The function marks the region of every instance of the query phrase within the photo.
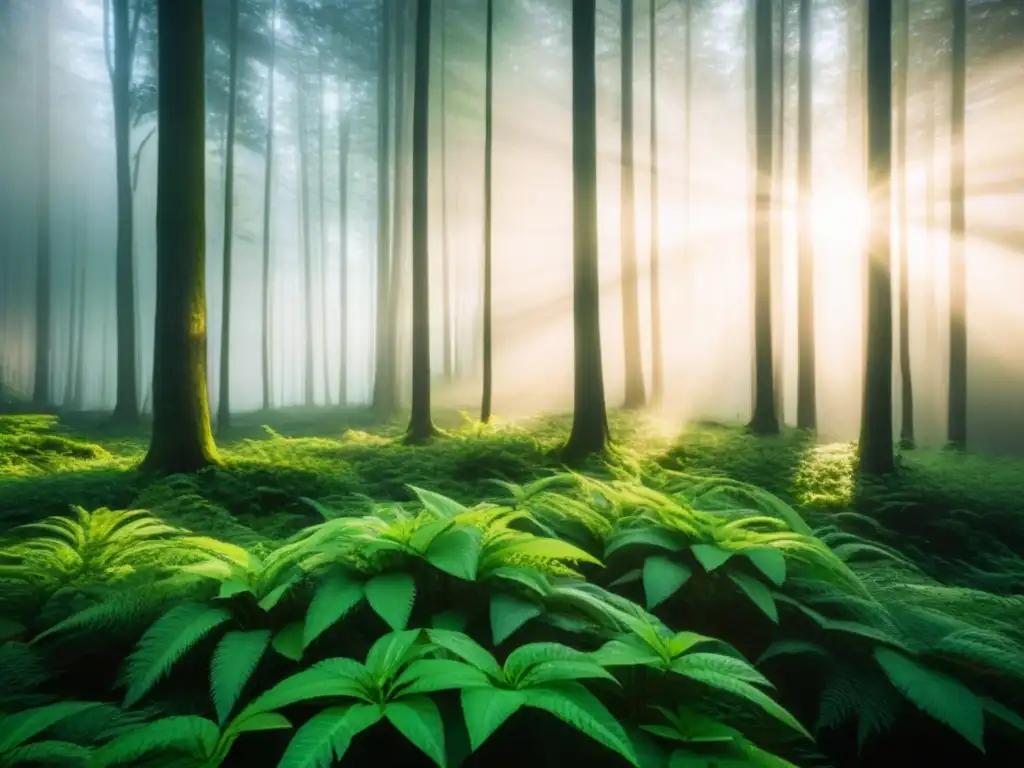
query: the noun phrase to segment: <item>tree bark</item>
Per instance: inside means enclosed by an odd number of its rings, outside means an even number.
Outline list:
[[[320,283],[321,337],[322,341],[321,362],[325,405],[331,406],[331,391],[328,358],[327,287],[327,252],[327,228],[325,188],[326,140],[326,130],[324,54],[320,51],[318,65],[318,185],[320,240]]]
[[[271,12],[271,48],[269,68],[268,103],[268,114],[266,140],[262,258],[261,303],[262,332],[261,345],[261,363],[262,407],[265,412],[271,408],[271,342],[270,297],[271,255],[272,193],[275,104],[275,78],[277,43],[276,27],[277,9],[277,0],[274,0]]]
[[[949,280],[950,300],[948,423],[948,441],[953,447],[964,449],[967,445],[967,353],[965,235],[965,141],[967,4],[966,0],[953,0],[952,67],[950,209],[951,215]]]
[[[801,429],[817,430],[814,263],[813,186],[813,23],[811,0],[800,0],[800,42],[798,70],[799,87],[798,144],[799,222],[798,263],[798,370],[797,427]]]
[[[649,56],[650,84],[650,145],[651,163],[650,186],[650,291],[652,376],[651,381],[651,405],[661,405],[664,383],[661,303],[660,226],[660,205],[658,119],[657,100],[658,96],[657,77],[657,0],[649,0]]]
[[[311,406],[315,403],[314,386],[314,346],[313,329],[314,325],[312,295],[312,253],[310,231],[310,198],[308,165],[307,105],[304,79],[300,62],[297,77],[298,84],[296,89],[299,161],[298,173],[299,177],[301,214],[300,221],[303,243],[303,286],[305,330],[304,349],[304,405]]]
[[[157,302],[155,324],[153,393],[153,424],[150,448],[142,464],[143,469],[168,473],[188,473],[218,462],[211,430],[207,393],[207,343],[205,270],[205,120],[204,21],[202,0],[158,0],[159,70],[162,74],[159,92],[159,121],[157,231]]]
[[[32,405],[36,410],[47,410],[52,406],[51,385],[51,288],[50,217],[50,99],[50,3],[39,3],[36,10],[36,52],[37,62],[36,83],[38,188],[37,193],[37,238],[34,377]]]
[[[493,384],[492,295],[492,197],[493,123],[493,0],[487,0],[486,19],[485,110],[484,189],[484,222],[483,331],[482,349],[483,357],[483,379],[481,413],[481,422],[488,423],[491,417]]]
[[[442,248],[442,336],[443,372],[445,381],[451,381],[453,375],[451,271],[448,220],[448,196],[447,151],[448,124],[447,119],[447,34],[448,5],[447,0],[441,0],[440,60],[441,64],[440,89],[441,130],[440,147],[441,240]],[[488,0],[488,19],[491,12],[490,0]]]
[[[868,0],[867,91],[867,110],[870,216],[867,298],[867,346],[863,408],[859,452],[859,467],[862,475],[890,474],[894,469],[892,411],[892,306],[890,224],[892,153],[892,0]]]
[[[900,445],[904,448],[913,448],[915,444],[914,407],[910,342],[908,204],[907,180],[908,176],[907,144],[909,55],[910,37],[909,0],[900,0],[896,5],[899,15],[898,23],[899,37],[895,101],[898,109],[896,147],[899,160],[899,197],[898,201],[899,233],[899,355],[901,394],[901,418]]]
[[[348,166],[350,142],[350,122],[344,99],[345,83],[344,65],[340,63],[338,76],[339,90],[338,104],[339,178],[339,324],[339,366],[338,403],[342,408],[348,404],[348,241],[349,233],[348,210]]]
[[[598,259],[596,87],[596,15],[595,0],[574,0],[572,7],[572,46],[573,98],[572,103],[574,243],[573,284],[574,348],[574,408],[571,432],[563,454],[566,461],[574,462],[606,449],[609,439],[603,378],[600,324],[600,293]]]

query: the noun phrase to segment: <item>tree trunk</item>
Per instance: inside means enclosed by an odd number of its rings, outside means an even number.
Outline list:
[[[117,390],[113,418],[119,424],[130,425],[137,423],[139,417],[137,372],[136,303],[133,255],[133,202],[130,161],[130,106],[132,73],[137,25],[131,24],[128,0],[112,0],[114,37],[113,66],[111,77],[113,96],[116,158],[118,228],[117,233],[116,268]],[[141,10],[137,6],[135,13],[137,18]]]
[[[269,69],[268,108],[268,115],[266,141],[262,257],[261,310],[262,323],[261,354],[262,407],[265,412],[271,408],[271,343],[270,300],[271,256],[272,192],[275,104],[275,76],[277,37],[276,32],[277,0],[274,0],[271,13],[271,49]]]
[[[299,164],[298,171],[299,177],[301,214],[300,220],[303,243],[303,293],[305,328],[304,351],[304,389],[303,404],[310,407],[315,403],[314,388],[314,348],[313,329],[314,325],[312,295],[312,253],[310,233],[310,200],[308,159],[307,109],[304,77],[300,62],[296,87]]]
[[[774,149],[773,207],[774,211],[772,229],[772,288],[773,369],[775,409],[780,425],[785,424],[785,376],[784,372],[785,354],[784,347],[786,324],[786,315],[784,301],[784,262],[785,234],[784,218],[781,213],[785,207],[785,164],[787,88],[786,75],[788,0],[777,0],[779,12],[779,41],[778,45],[776,86],[774,90],[777,96],[776,129]]]
[[[650,178],[650,290],[652,378],[651,383],[651,405],[661,405],[663,394],[663,368],[660,267],[660,206],[658,122],[657,97],[657,0],[649,0],[650,132],[651,173]]]
[[[951,214],[949,280],[950,302],[948,423],[948,441],[952,446],[962,449],[967,446],[967,337],[966,314],[965,219],[965,140],[967,0],[953,0],[951,138],[950,210]]]
[[[600,323],[600,294],[598,258],[597,187],[596,66],[596,15],[595,0],[574,0],[572,7],[572,98],[574,249],[573,274],[574,354],[574,407],[572,429],[564,451],[564,459],[573,462],[606,449],[609,439],[603,378]]]
[[[440,89],[441,129],[440,150],[440,168],[442,271],[442,290],[443,372],[446,383],[451,381],[453,374],[451,273],[448,222],[447,155],[447,30],[448,9],[446,0],[442,0],[441,6],[440,55],[441,68]],[[487,0],[489,10],[491,0]]]
[[[493,381],[492,300],[492,218],[493,186],[492,182],[493,142],[493,0],[487,0],[486,23],[485,108],[484,190],[484,222],[483,325],[482,351],[483,355],[483,379],[481,413],[481,421],[486,424],[491,418]]]
[[[68,332],[67,353],[63,392],[61,403],[63,410],[70,410],[74,384],[74,377],[76,353],[76,334],[77,302],[80,291],[77,283],[79,276],[79,263],[84,259],[80,252],[81,244],[78,238],[79,233],[77,225],[78,215],[78,200],[77,195],[73,195],[71,218],[71,254],[69,290]]]
[[[892,149],[892,9],[890,0],[868,0],[867,104],[869,189],[871,207],[868,256],[867,315],[868,332],[859,462],[860,472],[869,475],[886,474],[894,471],[892,411],[892,305],[890,227]]]
[[[408,279],[409,257],[405,244],[408,232],[407,184],[409,180],[409,135],[407,124],[411,101],[415,95],[407,82],[409,40],[407,26],[411,6],[404,0],[398,5],[395,52],[395,139],[393,171],[394,179],[392,206],[392,256],[389,291],[388,324],[388,342],[390,346],[388,374],[389,399],[393,410],[397,408],[400,400],[398,382],[405,379],[404,359],[400,353],[405,351],[404,338],[399,331],[407,306],[403,304],[404,286]]]
[[[898,109],[896,142],[899,161],[899,197],[898,202],[899,234],[899,355],[901,394],[901,418],[900,445],[904,448],[913,448],[915,443],[914,410],[910,340],[908,204],[907,181],[908,177],[907,144],[909,55],[910,37],[909,0],[900,0],[897,4],[899,36],[897,72],[895,86],[895,101]]]
[[[436,432],[431,419],[430,308],[429,303],[429,212],[428,208],[429,164],[429,109],[431,0],[418,0],[416,16],[415,64],[413,122],[413,167],[412,190],[413,197],[412,312],[412,411],[406,438],[407,442],[416,443],[429,440]]]
[[[52,404],[51,387],[51,284],[50,221],[50,53],[50,3],[39,3],[36,10],[37,40],[37,76],[35,93],[37,102],[37,160],[38,164],[36,298],[35,356],[32,406],[37,410],[47,410]]]
[[[801,429],[817,430],[816,383],[815,305],[814,271],[815,263],[813,213],[813,23],[811,0],[800,0],[800,42],[798,70],[799,85],[798,146],[799,221],[798,260],[798,366],[797,427]]]
[[[338,102],[339,172],[339,346],[339,366],[338,405],[344,407],[348,402],[348,271],[348,241],[349,233],[348,210],[348,166],[350,142],[350,122],[344,101],[345,79],[342,63],[338,76],[339,90]]]
[[[158,0],[159,70],[162,74],[159,92],[159,120],[157,232],[157,302],[155,324],[153,392],[153,423],[151,444],[142,468],[165,473],[188,473],[217,462],[207,398],[207,336],[205,310],[205,121],[204,24],[202,0]]]
[[[772,237],[774,214],[772,194],[773,172],[773,143],[775,131],[773,113],[772,0],[755,0],[755,126],[756,130],[755,229],[754,309],[755,321],[755,399],[753,416],[750,427],[755,434],[778,434],[779,424],[775,408],[773,336],[772,329]]]
[[[636,222],[633,125],[634,13],[633,0],[621,0],[621,77],[620,84],[621,106],[621,132],[620,143],[621,165],[620,187],[621,211],[621,280],[623,324],[625,388],[624,404],[625,408],[638,408],[644,405],[645,397],[641,353],[638,289],[638,274],[636,248]]]
[[[75,411],[82,411],[84,402],[84,390],[85,382],[84,378],[86,302],[88,294],[87,283],[88,241],[83,231],[82,238],[83,257],[78,260],[78,273],[77,282],[78,286],[77,313],[77,335],[76,354],[74,363],[75,368],[72,392],[71,409]]]
[[[230,10],[231,24],[230,55],[230,74],[225,181],[222,297],[222,310],[217,428],[219,435],[225,435],[230,427],[230,347],[233,231],[234,205],[234,165],[239,59],[239,0],[231,0]]]
[[[325,188],[326,140],[326,127],[324,61],[324,55],[322,50],[319,55],[318,78],[318,185],[320,236],[320,280],[321,339],[322,343],[321,360],[325,405],[331,406],[331,392],[328,359],[327,286],[327,228]]]

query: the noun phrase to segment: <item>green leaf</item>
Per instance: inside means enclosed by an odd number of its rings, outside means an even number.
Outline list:
[[[534,536],[500,548],[502,557],[514,554],[526,557],[533,557],[548,560],[560,560],[576,562],[586,562],[597,565],[602,565],[599,560],[584,550],[560,539],[548,538]]]
[[[407,484],[408,488],[413,491],[425,509],[441,519],[450,519],[470,509],[446,496],[438,493]]]
[[[140,639],[137,649],[128,657],[127,670],[128,688],[123,705],[128,708],[137,702],[199,641],[219,626],[232,619],[230,612],[223,608],[194,603],[186,603],[173,608],[158,619]]]
[[[950,727],[978,749],[984,753],[983,732],[984,717],[981,702],[972,691],[957,680],[945,674],[923,666],[897,651],[879,647],[874,650],[874,657],[894,686],[910,701],[923,711]]]
[[[0,755],[1,755],[31,739],[55,724],[100,705],[93,702],[61,702],[40,707],[33,708],[0,717]]]
[[[435,703],[426,696],[418,696],[388,703],[384,711],[384,715],[398,731],[442,768],[446,768],[446,758],[443,720]]]
[[[426,559],[436,568],[457,578],[469,581],[476,580],[480,561],[483,542],[481,532],[476,528],[458,527],[442,533],[434,539],[426,553]]]
[[[253,630],[244,632],[240,631],[229,632],[223,636],[214,652],[211,667],[211,691],[219,724],[223,726],[240,695],[246,683],[250,679],[265,651],[271,636],[270,630]]]
[[[289,623],[274,635],[272,643],[273,649],[282,656],[297,663],[301,660],[303,652],[303,622],[295,621]]]
[[[496,688],[468,688],[461,691],[461,703],[471,747],[474,752],[506,721],[526,703],[526,697],[523,692]]]
[[[663,659],[655,650],[638,638],[631,636],[608,641],[591,656],[604,667],[622,666],[657,666],[662,663]]]
[[[23,768],[28,765],[38,765],[86,766],[91,755],[90,749],[71,742],[54,740],[44,740],[25,744],[0,755],[0,766],[7,768]]]
[[[436,645],[466,661],[496,681],[504,680],[504,673],[502,668],[489,652],[462,632],[435,628],[426,630],[428,638]]]
[[[547,596],[551,591],[550,583],[546,575],[533,569],[509,566],[502,566],[489,571],[488,577],[517,582],[542,597]]]
[[[987,697],[978,697],[984,710],[998,719],[1024,733],[1024,719],[1018,714],[1007,707],[996,701]]]
[[[682,631],[673,635],[669,641],[669,651],[672,658],[679,657],[693,648],[698,645],[716,643],[721,642],[714,638],[692,632]]]
[[[196,716],[170,716],[125,731],[93,752],[90,768],[105,768],[111,766],[137,763],[142,758],[157,752],[172,750],[192,756],[201,762],[212,756],[220,739],[220,731],[212,721]]]
[[[692,571],[689,566],[660,555],[646,557],[644,562],[642,575],[644,590],[647,602],[647,609],[652,610],[676,593],[688,580],[692,576]]]
[[[517,688],[533,687],[556,681],[590,678],[602,678],[617,682],[591,655],[557,643],[532,643],[520,647],[509,654],[504,667],[506,679]]]
[[[490,607],[490,619],[493,645],[499,645],[526,623],[542,613],[541,607],[530,601],[511,595],[503,593],[497,593],[491,596]]]
[[[615,552],[627,546],[644,546],[657,548],[673,552],[681,551],[684,547],[677,539],[675,533],[666,529],[657,527],[627,529],[617,532],[610,537],[605,546],[604,557],[608,558]]]
[[[270,612],[299,580],[297,579],[292,579],[277,586],[268,592],[258,603],[259,607],[266,612]]]
[[[302,640],[303,648],[306,648],[318,637],[337,622],[362,601],[364,594],[364,584],[342,574],[335,574],[318,584],[306,614]]]
[[[548,712],[587,736],[621,755],[634,766],[639,765],[631,743],[620,723],[613,717],[599,700],[579,683],[570,682],[551,685],[553,686],[526,689],[526,705]]]
[[[248,593],[252,594],[252,591],[248,584],[238,579],[230,578],[222,582],[218,594],[218,598],[223,599],[228,599],[236,595],[244,593]]]
[[[256,714],[270,712],[298,703],[326,697],[352,697],[372,703],[370,695],[377,687],[365,666],[351,659],[333,658],[322,661],[283,680],[266,691],[245,707],[233,722],[239,723]]]
[[[421,630],[415,629],[388,633],[377,640],[368,652],[365,666],[373,677],[380,682],[391,678],[404,663],[421,634]]]
[[[703,544],[695,544],[690,548],[695,557],[707,572],[712,572],[730,559],[733,552],[713,545]]]
[[[231,731],[238,734],[250,732],[257,732],[273,730],[284,730],[292,728],[292,724],[288,719],[276,712],[268,712],[254,715],[241,722],[232,725]]]
[[[355,736],[378,722],[383,715],[378,705],[354,704],[330,708],[319,712],[298,729],[286,748],[277,768],[330,768],[337,761],[341,761]]]
[[[746,549],[742,552],[767,579],[777,586],[782,586],[786,577],[786,559],[780,550],[770,547]]]
[[[609,583],[609,588],[616,587],[642,580],[642,569],[631,569]]]
[[[821,646],[810,642],[795,640],[782,640],[771,644],[754,663],[759,666],[769,659],[784,655],[807,654],[812,654],[821,656],[827,658],[830,656],[829,652]]]
[[[484,672],[465,662],[447,659],[420,659],[411,663],[402,673],[396,681],[396,688],[400,689],[400,696],[474,687],[485,687],[491,684],[490,679]]]
[[[729,573],[728,576],[767,617],[777,624],[779,620],[777,607],[770,591],[762,582],[744,573]]]
[[[410,618],[416,593],[416,586],[413,578],[409,573],[397,572],[378,575],[369,580],[365,586],[365,595],[371,607],[394,631],[400,631],[405,629]]]

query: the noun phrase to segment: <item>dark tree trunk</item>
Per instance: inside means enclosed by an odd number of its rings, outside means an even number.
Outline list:
[[[415,62],[413,121],[413,139],[412,210],[413,214],[412,295],[412,411],[406,439],[410,444],[429,440],[436,432],[431,419],[430,311],[429,300],[429,212],[428,208],[429,164],[429,109],[431,0],[418,0],[416,14]]]
[[[116,159],[118,228],[117,235],[116,268],[117,390],[113,418],[117,423],[129,425],[136,423],[139,417],[137,372],[136,303],[133,255],[133,201],[130,159],[130,102],[134,49],[141,7],[136,8],[134,25],[130,19],[129,0],[112,0],[114,37],[113,66],[111,77],[113,95]]]
[[[409,116],[413,110],[414,87],[410,88],[406,77],[409,63],[408,52],[410,47],[408,26],[410,11],[416,9],[405,0],[398,4],[395,29],[395,104],[392,221],[392,254],[389,293],[388,320],[388,342],[390,349],[388,364],[388,377],[389,399],[393,412],[400,402],[399,381],[407,379],[407,361],[400,354],[405,351],[405,337],[400,334],[401,321],[406,319],[407,303],[403,302],[405,285],[409,279],[410,256],[406,244],[409,233],[409,209],[405,204],[409,196],[408,187],[410,180],[410,145]]]
[[[899,37],[895,100],[898,112],[897,123],[896,151],[898,156],[899,190],[898,208],[899,224],[899,355],[901,394],[901,418],[900,445],[904,448],[912,448],[915,444],[913,387],[910,342],[909,276],[908,197],[907,191],[908,167],[907,155],[908,89],[910,32],[909,27],[909,0],[900,0],[896,5],[899,15],[898,23]]]
[[[773,368],[775,409],[780,425],[785,424],[785,311],[783,287],[784,269],[785,230],[783,217],[779,212],[784,208],[786,167],[785,156],[786,137],[787,77],[788,71],[786,65],[788,32],[788,0],[773,0],[777,3],[779,14],[778,28],[779,32],[776,84],[777,105],[775,117],[776,129],[773,158],[774,167],[773,190],[773,207],[777,212],[773,215],[772,236],[772,306]]]
[[[324,61],[324,55],[321,50],[319,57],[318,77],[318,188],[320,236],[320,288],[321,338],[322,342],[321,355],[322,374],[324,390],[324,404],[331,406],[331,393],[328,357],[327,284],[328,261],[326,204],[325,191],[326,139],[326,127]]]
[[[483,364],[483,380],[481,414],[481,421],[486,424],[491,418],[493,381],[492,302],[492,203],[493,115],[493,0],[487,0],[486,30],[485,97],[485,138],[484,161],[484,229],[483,304],[483,338],[482,342]]]
[[[36,46],[37,68],[36,92],[38,141],[37,146],[38,177],[37,220],[36,306],[34,379],[32,405],[37,410],[47,410],[52,404],[51,387],[51,305],[50,200],[50,40],[50,3],[39,3],[36,10],[37,40]]]
[[[79,260],[77,282],[78,286],[77,311],[77,336],[74,377],[72,391],[71,408],[75,411],[82,411],[84,400],[85,320],[87,315],[86,308],[86,301],[88,294],[87,284],[88,242],[83,230],[82,235],[82,256]]]
[[[573,99],[572,104],[574,243],[573,278],[574,350],[574,407],[572,429],[564,451],[564,458],[571,463],[605,450],[609,440],[603,376],[600,324],[600,293],[598,259],[596,87],[596,17],[595,0],[574,0],[572,8],[572,47]]]
[[[440,59],[441,65],[440,90],[441,129],[440,148],[440,168],[442,271],[442,324],[443,338],[442,343],[444,381],[451,381],[453,375],[451,270],[448,222],[447,127],[447,43],[448,13],[447,0],[441,1]],[[488,0],[488,13],[490,14],[490,0]]]
[[[159,68],[161,75],[159,94],[159,121],[157,231],[157,302],[155,324],[153,391],[153,423],[151,444],[142,468],[165,473],[188,473],[217,462],[207,398],[207,348],[205,272],[205,124],[204,25],[202,0],[158,0]]]
[[[299,63],[300,70],[297,74],[298,85],[296,90],[299,161],[298,173],[299,177],[301,214],[300,219],[303,247],[303,292],[305,329],[304,350],[304,405],[311,406],[315,403],[314,390],[314,345],[313,330],[314,324],[312,294],[312,251],[310,233],[310,199],[308,163],[307,109],[304,76]]]
[[[953,0],[951,138],[950,210],[951,214],[949,283],[950,297],[948,426],[948,441],[952,446],[963,449],[967,444],[967,350],[965,236],[965,139],[967,0]]]
[[[339,70],[338,142],[339,162],[339,327],[339,364],[338,405],[344,407],[348,401],[348,241],[349,232],[348,209],[348,166],[350,142],[350,122],[344,101],[345,79],[343,70]]]
[[[277,39],[276,32],[277,0],[274,0],[271,13],[271,49],[269,69],[268,110],[266,143],[263,225],[261,299],[262,336],[261,354],[262,407],[265,412],[271,408],[271,334],[270,311],[271,245],[273,160],[274,142],[275,94],[274,89]]]
[[[79,278],[79,263],[84,259],[80,253],[81,244],[79,240],[78,217],[77,210],[78,204],[77,195],[73,199],[71,219],[72,235],[69,292],[68,331],[68,341],[63,393],[61,403],[63,410],[70,410],[74,384],[74,377],[76,353],[76,334],[77,304],[80,291],[77,282]]]
[[[797,428],[817,430],[815,315],[813,197],[813,21],[811,0],[799,0],[800,40],[798,74],[799,85],[798,146],[799,221],[798,259],[798,347]]]
[[[754,235],[755,242],[754,293],[755,336],[754,341],[755,371],[755,399],[751,430],[757,434],[775,434],[779,432],[774,390],[774,364],[772,318],[772,239],[774,212],[772,195],[773,187],[773,147],[775,131],[773,116],[773,91],[772,0],[755,0],[755,97],[756,161]]]
[[[219,387],[217,425],[218,435],[225,435],[230,427],[230,356],[232,261],[234,204],[234,163],[237,108],[237,87],[239,64],[238,46],[239,42],[239,0],[231,0],[230,10],[231,22],[230,61],[230,74],[225,181],[222,298],[222,310]]]
[[[657,0],[649,0],[649,51],[650,89],[650,143],[651,165],[650,188],[650,291],[652,376],[651,383],[651,405],[660,405],[663,395],[663,354],[661,304],[660,259],[660,205],[658,124],[657,95]]]
[[[620,84],[621,106],[621,133],[620,142],[621,164],[620,190],[621,200],[621,280],[623,323],[625,388],[624,404],[625,408],[638,408],[644,405],[645,397],[641,353],[638,289],[638,273],[636,249],[636,228],[633,117],[634,23],[634,0],[621,0],[621,77]]]
[[[890,223],[892,152],[892,0],[868,0],[867,99],[869,190],[871,204],[868,258],[867,346],[863,408],[859,452],[860,472],[867,475],[887,474],[894,470],[892,410],[892,305]]]

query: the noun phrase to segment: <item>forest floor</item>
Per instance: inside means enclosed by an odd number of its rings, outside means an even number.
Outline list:
[[[111,431],[102,416],[0,416],[0,529],[67,512],[70,504],[90,509],[147,508],[173,523],[247,546],[270,546],[322,517],[306,498],[340,509],[354,500],[407,501],[414,498],[407,485],[425,487],[469,504],[496,496],[495,478],[522,484],[559,469],[558,451],[568,433],[568,417],[546,417],[527,422],[481,426],[452,411],[437,415],[445,436],[426,447],[405,447],[400,439],[404,423],[374,424],[365,410],[297,409],[237,416],[229,434],[218,439],[224,465],[192,476],[154,479],[135,470],[148,445],[146,434]],[[753,437],[738,425],[698,424],[673,437],[643,415],[612,414],[611,423],[616,442],[611,458],[583,470],[598,477],[622,469],[639,476],[664,469],[727,477],[768,489],[801,511],[813,526],[825,525],[831,516],[858,513],[872,539],[896,546],[932,576],[948,584],[1007,594],[1024,594],[1024,535],[1024,459],[990,457],[939,450],[911,450],[899,456],[899,473],[884,482],[858,482],[853,443],[818,444],[807,434],[791,429],[776,437]]]

